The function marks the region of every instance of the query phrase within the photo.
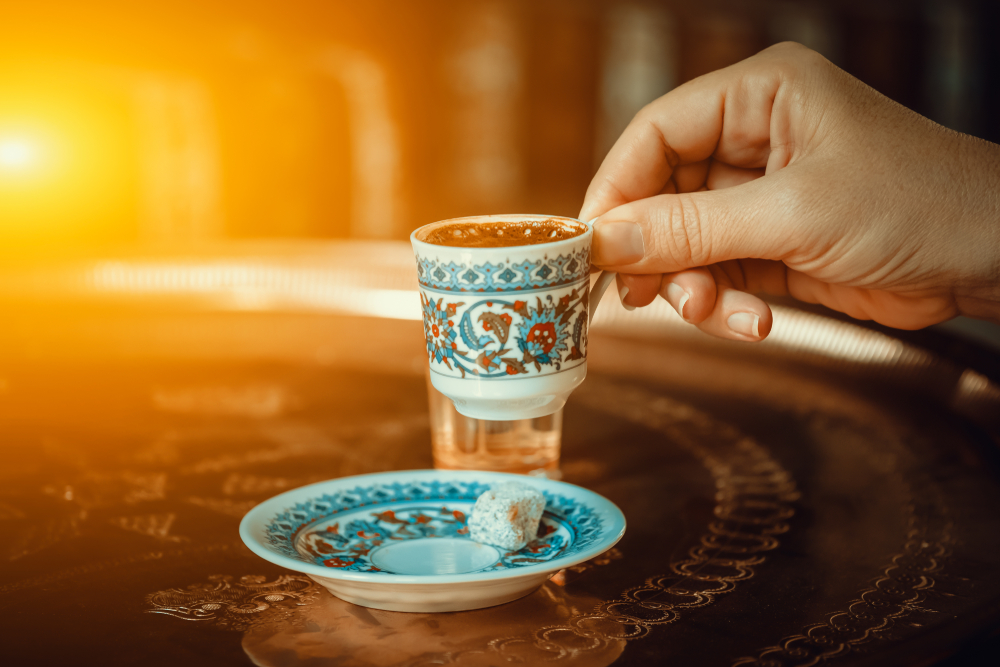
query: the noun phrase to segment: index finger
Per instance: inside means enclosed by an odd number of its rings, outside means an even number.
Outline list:
[[[739,167],[765,167],[770,150],[770,130],[771,110],[781,79],[779,69],[754,66],[765,57],[760,54],[748,60],[692,80],[652,102],[639,112],[609,152],[588,189],[579,219],[589,220],[623,204],[659,194],[679,165],[698,162],[711,157]]]

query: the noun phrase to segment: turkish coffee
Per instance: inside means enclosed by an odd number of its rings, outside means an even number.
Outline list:
[[[440,226],[427,232],[421,240],[430,244],[457,247],[484,248],[510,247],[554,242],[577,237],[585,233],[587,229],[583,224],[551,219],[545,220],[515,221],[494,221],[475,223],[457,222]]]

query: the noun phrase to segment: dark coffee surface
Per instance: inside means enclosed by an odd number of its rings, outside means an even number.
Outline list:
[[[475,247],[484,248],[509,247],[553,242],[573,238],[584,234],[586,229],[583,225],[577,226],[550,219],[539,221],[503,221],[476,223],[457,223],[443,226],[428,233],[423,240],[430,244],[458,247]]]

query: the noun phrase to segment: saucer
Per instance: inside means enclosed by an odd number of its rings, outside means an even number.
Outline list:
[[[347,477],[305,486],[271,498],[252,509],[240,523],[240,537],[254,553],[275,564],[307,575],[340,599],[362,606],[393,611],[434,612],[469,610],[501,604],[528,595],[557,571],[597,556],[615,545],[625,533],[625,518],[617,506],[600,495],[571,484],[513,474],[473,471],[426,470],[393,472]],[[515,553],[469,539],[467,520],[477,497],[492,486],[509,480],[529,484],[544,494],[547,502],[536,540]]]

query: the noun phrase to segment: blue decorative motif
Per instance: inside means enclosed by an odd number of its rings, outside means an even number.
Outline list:
[[[513,271],[509,268],[506,268],[502,273],[496,277],[500,279],[506,283],[509,283],[518,277],[518,274]]]
[[[581,248],[567,254],[541,260],[515,262],[511,260],[497,264],[489,263],[472,266],[417,256],[417,269],[419,284],[430,289],[459,292],[507,292],[549,288],[574,284],[588,278],[590,265],[589,248]]]
[[[531,275],[537,273],[537,269],[542,264],[541,260],[526,260],[516,264],[511,264],[512,268],[519,272],[518,281],[526,280],[532,284],[536,284],[543,282],[540,277]],[[513,289],[517,289],[516,285]]]
[[[432,480],[409,483],[392,483],[371,485],[320,496],[286,509],[271,520],[266,529],[268,544],[278,553],[303,562],[349,571],[381,573],[369,560],[370,552],[385,544],[403,540],[439,537],[469,539],[466,517],[477,497],[489,488],[488,484],[477,482],[447,482]],[[487,569],[496,570],[522,567],[580,553],[600,539],[603,528],[602,521],[592,508],[574,499],[543,490],[547,503],[537,539],[518,552],[506,552]]]
[[[494,264],[487,262],[481,265],[475,265],[473,268],[486,276],[486,280],[484,285],[492,285],[494,276],[500,269],[504,268],[504,264]]]
[[[441,299],[437,304],[422,297],[422,308],[428,356],[431,360],[451,367],[449,360],[454,359],[455,352],[458,348],[456,342],[457,334],[454,329],[453,320],[449,319],[454,316],[460,303],[441,307]]]

